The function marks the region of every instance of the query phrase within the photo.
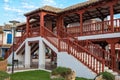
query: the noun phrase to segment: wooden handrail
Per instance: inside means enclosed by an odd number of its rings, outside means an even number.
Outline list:
[[[72,37],[72,36],[69,35],[68,37],[68,34],[62,31],[59,32],[64,35],[60,35],[61,38],[57,38],[59,37],[57,36],[52,32],[46,28],[44,28],[45,30],[44,29],[45,33],[45,37],[49,42],[55,46],[57,45],[58,50],[61,51],[65,51],[72,55],[73,56],[87,66],[96,73],[102,72],[104,69],[104,63],[105,61],[101,58],[100,58],[93,54],[83,47],[81,46],[77,43],[77,39]],[[99,64],[100,65],[95,65],[95,64]],[[89,56],[89,60],[88,58]],[[57,39],[54,39],[55,38]],[[93,66],[94,65],[96,66]]]
[[[59,45],[58,46],[59,41],[58,36],[56,35],[48,29],[45,27],[44,28],[44,38],[45,38],[52,44],[57,48],[60,48],[58,47]]]
[[[99,46],[95,44],[94,44],[88,40],[83,40],[85,41],[81,41],[81,43],[79,45],[84,47],[85,48],[90,52],[96,56],[96,57],[100,58],[105,61],[104,63],[105,65],[113,70],[117,69],[116,70],[118,69],[112,66],[114,65],[114,64],[112,60],[116,59],[116,56],[111,54],[111,53],[106,51],[106,50],[103,49]],[[65,32],[60,31],[62,32],[61,33],[65,35],[65,34],[69,36],[70,38],[71,36],[73,40],[74,38],[74,42],[79,43],[79,41],[71,35]],[[91,50],[92,48],[92,52]],[[111,62],[110,60],[111,58]]]
[[[29,37],[36,37],[40,35],[40,28],[38,27],[34,27],[36,28],[30,28],[29,33]]]
[[[116,58],[116,56],[111,54],[111,53],[103,49],[99,46],[95,44],[94,44],[91,42],[87,40],[85,41],[81,41],[80,45],[82,43],[86,46],[84,46],[87,50],[91,52],[98,57],[100,57],[105,60],[105,65],[112,69],[113,69],[113,66],[111,65],[114,65],[112,61],[111,61],[107,59],[112,59]]]

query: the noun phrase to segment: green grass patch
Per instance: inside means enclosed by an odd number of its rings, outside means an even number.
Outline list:
[[[12,64],[7,64],[7,66],[12,66]]]
[[[33,70],[35,71],[30,71],[18,72],[10,75],[11,79],[12,80],[51,80],[50,77],[50,72],[45,71],[41,70]],[[91,80],[93,79],[79,78],[77,76],[76,80]],[[65,80],[62,78],[58,78],[60,79],[51,79],[54,80]],[[0,78],[0,80],[1,80],[1,79]]]
[[[33,71],[18,72],[10,75],[11,76],[11,80],[50,80],[50,73],[45,71],[39,70],[35,70]]]
[[[10,75],[7,73],[3,71],[0,71],[0,80],[5,80],[3,79],[9,78]]]
[[[0,61],[3,61],[5,59],[1,57],[0,56]]]

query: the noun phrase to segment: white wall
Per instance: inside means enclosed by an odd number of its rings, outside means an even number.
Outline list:
[[[3,38],[3,45],[6,45],[7,43],[7,35],[11,33],[11,31],[4,31]]]
[[[13,32],[9,31],[4,31],[3,36],[3,44],[6,45],[7,43],[7,35]],[[15,35],[17,37],[21,36],[21,32],[16,32]],[[0,37],[2,40],[1,36]],[[13,34],[12,33],[12,35],[13,35]]]
[[[67,67],[70,68],[76,72],[76,76],[81,77],[85,77],[91,79],[95,78],[96,74],[94,73],[89,69],[85,66],[79,61],[77,59],[70,55],[65,52],[63,53],[58,53],[57,56],[57,66]]]
[[[22,36],[21,33],[22,32],[17,32],[16,31],[15,36],[18,37]]]
[[[23,64],[24,62],[24,56],[26,55],[22,54],[24,55],[20,54],[17,54],[14,59],[16,59],[21,63]]]
[[[97,75],[90,70],[90,69],[85,66],[83,65],[85,64],[83,64],[75,58],[72,56],[68,54],[66,53],[68,52],[58,52],[57,48],[55,48],[52,44],[51,46],[51,42],[50,44],[46,39],[43,38],[43,41],[53,50],[57,53],[57,66],[59,66],[68,67],[75,71],[77,76],[80,77],[84,77],[93,79],[93,78]]]
[[[8,64],[12,64],[12,57],[13,53],[12,52],[8,58],[7,57]],[[15,55],[16,57],[16,54]]]

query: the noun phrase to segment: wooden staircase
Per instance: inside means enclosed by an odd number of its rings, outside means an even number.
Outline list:
[[[120,73],[120,72],[117,67],[119,65],[115,62],[117,61],[113,61],[116,59],[118,62],[118,60],[116,56],[111,54],[111,53],[106,51],[106,50],[103,49],[99,46],[87,40],[85,41],[79,41],[82,43],[78,43],[80,42],[75,38],[71,36],[72,35],[65,33],[67,32],[60,31],[61,34],[58,36],[56,35],[46,28],[44,29],[45,33],[45,39],[46,39],[52,44],[60,51],[64,51],[73,56],[78,60],[88,67],[89,68],[96,73],[103,72],[103,71],[107,71],[107,70],[103,68],[107,67],[110,70]]]
[[[52,44],[60,51],[64,51],[69,52],[67,53],[73,56],[78,60],[88,67],[90,69],[96,73],[99,73],[104,71],[104,68],[105,64],[104,66],[105,62],[104,59],[98,57],[94,54],[90,52],[87,48],[85,48],[77,43],[76,39],[72,37],[68,36],[67,35],[64,31],[64,33],[60,33],[65,35],[61,37],[63,38],[59,37],[46,28],[44,28],[45,33],[44,38],[46,39]]]
[[[87,41],[89,40],[79,42],[77,39],[65,32],[61,31],[60,32],[61,34],[59,36],[48,29],[44,27],[44,33],[43,37],[47,40],[58,49],[59,52],[66,52],[71,55],[75,57],[75,58],[81,62],[94,72],[98,74],[99,73],[104,71],[105,66],[106,66],[110,69],[114,71],[119,72],[118,68],[117,70],[116,68],[116,64],[114,64],[114,60],[116,59],[116,56],[114,56],[109,53],[97,45],[92,43],[93,42]],[[14,44],[15,47],[14,51],[18,49],[18,48],[24,41],[27,37],[26,33],[24,33],[24,35],[19,38],[16,42],[16,44]],[[11,46],[9,50],[7,52],[5,56],[5,59],[7,59],[10,55],[12,52],[13,46]],[[34,37],[38,36],[38,35],[39,30],[37,33],[35,32],[33,37],[36,36]]]

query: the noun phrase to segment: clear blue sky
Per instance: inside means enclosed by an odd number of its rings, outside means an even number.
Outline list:
[[[75,4],[86,1],[88,0],[0,0],[0,25],[4,25],[4,23],[9,23],[10,20],[17,20],[21,22],[25,22],[26,17],[25,19],[24,14],[24,13],[28,12],[32,10],[36,9],[45,5],[50,5],[56,7],[64,8],[69,6]]]
[[[25,13],[33,10],[43,6],[46,5],[54,6],[55,7],[64,8],[72,5],[75,4],[82,2],[88,1],[86,0],[0,0],[0,25],[4,25],[4,23],[9,23],[10,20],[17,20],[21,22],[25,22],[26,17],[25,19],[24,15]]]

